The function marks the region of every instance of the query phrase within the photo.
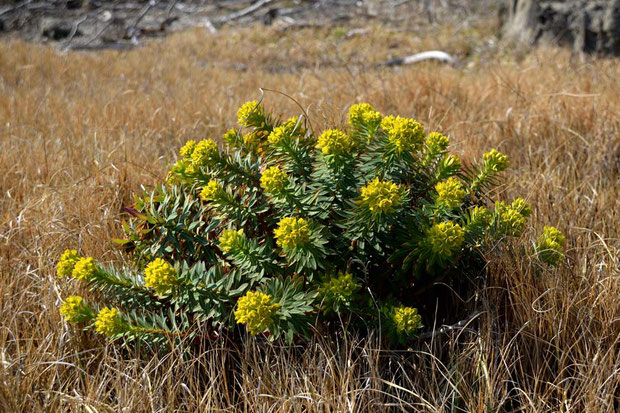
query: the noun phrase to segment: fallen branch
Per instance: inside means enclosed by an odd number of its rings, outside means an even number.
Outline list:
[[[203,17],[200,26],[204,27],[210,31],[213,34],[217,33],[217,29],[216,28],[208,17]]]
[[[138,33],[138,25],[150,10],[153,7],[160,1],[150,0],[149,1],[142,10],[140,14],[136,19],[134,23],[131,27],[127,29],[127,37],[136,40]]]
[[[166,10],[167,16],[168,19],[169,17],[170,19],[173,8],[175,8],[176,4],[179,1],[177,0],[173,0],[167,8]]]
[[[264,6],[274,2],[275,0],[261,0],[256,3],[248,7],[215,20],[216,22],[221,24],[224,23],[241,18],[254,12]]]
[[[92,16],[86,15],[84,15],[84,16],[77,20],[73,23],[71,31],[65,43],[65,49],[69,47],[69,45],[78,31],[80,25]]]
[[[445,334],[457,329],[461,329],[465,326],[475,318],[479,316],[479,315],[483,313],[479,311],[475,311],[465,318],[466,319],[461,320],[455,324],[451,325],[447,325],[441,326],[438,330],[434,330],[420,335],[415,338],[418,340],[433,338],[441,334]]]
[[[441,51],[427,51],[404,57],[392,59],[382,63],[379,63],[378,66],[390,66],[407,65],[416,63],[427,60],[437,60],[443,63],[447,63],[453,66],[457,66],[458,61],[450,55],[445,52]]]
[[[313,23],[305,21],[297,21],[289,17],[286,17],[286,22],[284,25],[280,26],[278,30],[284,32],[296,29],[315,28],[324,27],[325,25],[321,23]]]
[[[98,39],[105,30],[109,27],[110,27],[113,22],[113,18],[110,18],[102,28],[94,35],[84,43],[76,45],[69,47],[73,50],[87,50],[92,42],[97,39]]]
[[[32,2],[32,0],[25,0],[15,5],[5,8],[2,10],[0,10],[0,16],[13,11],[17,10],[26,6]]]

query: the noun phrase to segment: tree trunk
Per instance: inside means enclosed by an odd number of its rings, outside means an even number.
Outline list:
[[[532,44],[540,42],[569,45],[576,51],[581,52],[620,56],[620,0],[505,0],[501,15],[503,23],[503,33],[506,37]]]

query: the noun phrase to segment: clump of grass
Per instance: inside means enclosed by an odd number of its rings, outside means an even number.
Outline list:
[[[344,321],[352,330],[363,324],[370,332],[381,328],[391,341],[406,344],[424,326],[416,305],[437,300],[430,292],[439,281],[454,287],[470,277],[481,277],[485,252],[508,238],[522,235],[533,208],[521,197],[508,204],[499,200],[491,210],[485,201],[509,165],[508,157],[495,149],[485,152],[483,160],[466,167],[449,150],[450,139],[438,132],[426,134],[422,125],[411,118],[382,114],[367,103],[354,104],[349,109],[347,130],[329,129],[314,135],[299,115],[284,121],[275,120],[258,101],[244,103],[237,112],[240,129],[228,129],[221,149],[213,139],[189,140],[179,151],[181,158],[173,165],[165,184],[137,199],[130,222],[123,224],[128,238],[116,241],[133,253],[133,268],[115,268],[96,263],[92,257],[79,257],[75,250],[64,251],[57,265],[57,275],[83,281],[97,297],[92,305],[79,296],[70,296],[60,308],[65,320],[114,338],[154,345],[182,338],[224,333],[242,323],[251,335],[268,334],[272,341],[284,336],[290,345],[298,335],[308,337],[331,321]],[[543,264],[559,265],[563,257],[565,238],[555,227],[545,227],[534,252]],[[438,321],[423,313],[429,325]],[[440,304],[452,310],[448,301]]]

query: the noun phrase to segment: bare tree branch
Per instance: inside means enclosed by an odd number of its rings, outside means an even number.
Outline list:
[[[230,21],[235,20],[250,14],[267,5],[277,0],[261,0],[248,7],[215,20],[218,23],[225,23]]]
[[[466,319],[461,320],[455,324],[451,325],[445,325],[436,330],[419,335],[416,339],[419,340],[433,338],[439,335],[443,334],[448,333],[457,329],[462,329],[474,319],[483,313],[479,311],[475,311],[465,318]]]

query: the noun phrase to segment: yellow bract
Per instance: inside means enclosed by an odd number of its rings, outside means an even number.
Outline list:
[[[274,128],[272,132],[268,135],[268,141],[270,144],[275,146],[279,144],[288,136],[287,133],[287,128],[284,126],[279,126]]]
[[[461,165],[461,161],[459,157],[457,155],[451,154],[446,156],[442,162],[446,167],[450,167],[452,170],[456,170],[460,169]]]
[[[253,336],[265,330],[273,321],[274,317],[280,308],[280,304],[273,303],[271,295],[260,292],[248,292],[245,296],[241,297],[238,302],[237,309],[235,312],[235,318],[237,323],[246,323],[249,331]]]
[[[376,111],[373,106],[367,103],[359,103],[351,106],[349,110],[348,123],[352,126],[358,126],[363,125],[375,127],[379,125],[382,119],[382,114]]]
[[[290,250],[300,246],[304,246],[308,244],[310,240],[310,234],[311,232],[307,222],[302,218],[287,217],[280,220],[278,227],[273,231],[277,241],[277,245],[286,250]]]
[[[389,213],[391,212],[402,203],[404,190],[398,185],[389,181],[380,181],[379,178],[376,178],[365,186],[361,188],[361,199],[360,203],[364,205],[373,213]]]
[[[219,196],[223,190],[222,186],[218,182],[214,180],[210,180],[206,186],[201,189],[200,197],[204,200],[209,201],[213,201],[219,198]]]
[[[152,288],[159,294],[163,294],[176,284],[177,280],[177,271],[168,263],[161,258],[157,258],[150,263],[149,263],[145,269],[145,287]]]
[[[508,157],[495,149],[488,152],[483,154],[484,161],[486,166],[490,169],[497,172],[505,170],[509,166],[509,162]]]
[[[219,249],[226,253],[234,252],[242,246],[245,239],[245,235],[243,229],[236,230],[230,229],[224,229],[222,233],[219,238]]]
[[[254,132],[250,132],[243,135],[243,143],[246,148],[251,149],[258,145],[259,141],[258,133]]]
[[[470,225],[477,227],[485,227],[489,225],[491,221],[492,216],[488,209],[482,206],[476,206],[471,210],[470,214],[471,218]]]
[[[210,139],[206,139],[201,141],[196,144],[190,156],[193,163],[198,166],[207,165],[213,158],[218,153],[218,149],[217,144],[214,140]]]
[[[528,220],[521,214],[517,211],[511,208],[508,208],[500,214],[500,221],[504,231],[508,235],[517,236],[521,234]]]
[[[431,227],[426,235],[431,246],[433,253],[445,258],[451,257],[460,250],[460,248],[464,241],[464,237],[465,233],[461,226],[450,221],[442,222]]]
[[[232,145],[234,145],[237,143],[238,133],[236,129],[232,128],[230,128],[223,134],[222,139],[223,141]]]
[[[196,144],[195,140],[190,140],[186,142],[186,143],[180,150],[180,155],[184,157],[185,158],[191,158],[191,157],[193,153],[196,148]]]
[[[79,280],[83,280],[88,281],[93,278],[97,271],[97,267],[92,256],[87,258],[81,258],[75,265],[72,272],[72,277]]]
[[[542,233],[539,237],[536,244],[536,250],[541,261],[552,265],[557,265],[564,255],[565,236],[556,228],[551,226],[545,226]]]
[[[523,231],[527,223],[527,218],[531,215],[532,211],[531,206],[526,201],[521,198],[516,198],[509,207],[502,201],[496,202],[495,208],[499,223],[499,228],[505,235],[514,236],[519,236]]]
[[[100,310],[96,318],[95,323],[95,330],[98,332],[107,336],[112,336],[119,333],[123,331],[125,326],[121,318],[118,310],[114,308],[105,307]]]
[[[432,132],[427,136],[426,141],[426,145],[430,153],[440,153],[444,151],[448,148],[450,142],[449,138],[442,134],[437,132]]]
[[[237,115],[238,119],[238,123],[242,126],[250,126],[259,127],[263,125],[265,119],[263,109],[256,100],[245,102],[238,110]]]
[[[424,130],[421,124],[410,118],[404,118],[399,116],[395,117],[391,115],[384,118],[381,122],[381,127],[386,133],[389,140],[394,146],[397,152],[410,151],[418,149],[425,139]]]
[[[77,322],[83,313],[82,311],[84,308],[83,298],[79,296],[70,296],[62,303],[60,310],[60,314],[64,317],[66,321],[71,322]]]
[[[344,273],[340,272],[337,276],[332,276],[321,284],[319,288],[319,295],[321,298],[324,307],[328,310],[335,304],[340,303],[346,303],[350,301],[353,295],[359,288],[351,273]]]
[[[406,335],[412,335],[415,331],[421,327],[421,317],[418,313],[418,311],[416,308],[408,307],[400,306],[402,307],[395,307],[394,309],[393,318],[397,331]]]
[[[305,132],[300,124],[298,124],[299,116],[290,118],[280,126],[274,128],[267,138],[268,142],[273,146],[276,146],[294,135],[299,136],[303,135]]]
[[[465,195],[465,192],[460,181],[456,177],[451,177],[436,184],[435,188],[438,194],[436,201],[436,205],[443,206],[450,208],[456,208],[461,205],[462,202]]]
[[[279,193],[287,186],[288,182],[288,177],[286,173],[282,171],[278,166],[274,166],[267,169],[262,175],[260,180],[261,186],[266,192],[275,193]]]
[[[515,198],[511,204],[511,208],[517,211],[526,218],[528,218],[532,213],[532,209],[530,205],[522,198],[518,197],[520,198]]]
[[[333,129],[330,129],[325,131],[319,136],[316,148],[321,150],[324,155],[342,155],[350,152],[354,143],[352,138],[348,135],[341,131]]]
[[[76,250],[65,250],[61,256],[59,261],[57,265],[57,269],[56,273],[59,278],[67,277],[72,275],[75,265],[81,258],[78,254]]]
[[[379,126],[383,117],[383,116],[380,112],[374,111],[368,111],[363,113],[362,118],[363,123],[366,125],[374,127]]]

